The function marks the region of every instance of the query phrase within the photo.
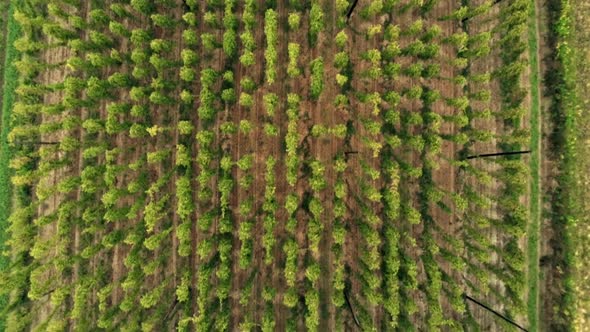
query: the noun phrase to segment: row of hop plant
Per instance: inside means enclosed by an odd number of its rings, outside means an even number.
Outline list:
[[[441,119],[439,115],[432,112],[423,115],[418,112],[408,113],[395,110],[402,98],[417,99],[431,104],[442,98],[439,93],[420,86],[414,86],[399,93],[389,92],[382,97],[378,94],[366,94],[362,100],[373,107],[375,114],[380,114],[384,123],[366,118],[363,123],[368,132],[379,133],[384,132],[384,142],[375,142],[371,144],[376,155],[384,154],[382,169],[386,188],[397,185],[401,179],[406,180],[424,177],[424,172],[403,163],[399,165],[392,155],[399,146],[407,146],[426,158],[423,167],[434,167],[437,162],[436,155],[440,152],[441,138],[438,129]],[[383,281],[393,292],[384,300],[390,326],[403,326],[408,327],[410,323],[409,318],[415,313],[417,308],[411,299],[411,293],[417,290],[418,283],[416,278],[417,266],[399,247],[403,239],[398,232],[389,228],[400,218],[414,224],[423,223],[421,213],[409,204],[400,200],[399,193],[387,190],[380,196],[384,207],[383,216],[384,224],[389,226],[385,231],[384,245],[385,251],[385,267]],[[437,25],[425,26],[423,20],[417,20],[410,26],[402,29],[393,25],[386,25],[383,35],[386,43],[382,51],[376,49],[366,52],[363,56],[365,60],[370,62],[371,66],[366,76],[373,79],[385,76],[386,79],[393,80],[399,75],[429,79],[440,79],[440,67],[435,65],[424,65],[422,61],[415,62],[406,68],[402,68],[394,63],[396,58],[410,56],[425,60],[437,58],[441,40],[440,29]],[[446,324],[437,305],[440,294],[435,290],[442,284],[438,264],[434,260],[432,264],[428,265],[430,274],[433,278],[425,289],[432,300],[428,309],[432,312],[429,324],[435,326]],[[416,37],[416,41],[401,50],[398,45],[399,35]],[[425,130],[421,136],[410,136],[404,133],[410,126],[418,126]],[[440,204],[441,193],[432,188],[427,192],[437,195],[427,195],[429,202]],[[395,300],[401,295],[404,305],[400,307]],[[460,100],[446,99],[447,104],[457,104]],[[386,103],[390,106],[382,110],[377,106]],[[398,279],[400,273],[410,278]],[[401,119],[404,125],[398,131]],[[368,35],[374,35],[368,31]]]
[[[526,39],[528,26],[528,17],[530,1],[518,0],[501,7],[499,15],[500,23],[498,28],[500,35],[499,46],[502,51],[502,67],[493,74],[499,79],[502,101],[500,114],[504,119],[504,125],[509,134],[500,141],[501,148],[506,151],[520,150],[521,145],[510,137],[518,134],[522,126],[522,119],[525,112],[523,105],[527,94],[526,90],[521,84],[521,78],[525,70],[527,61],[523,56],[527,47]],[[504,216],[502,229],[508,237],[503,248],[505,251],[501,257],[505,272],[494,271],[506,287],[508,311],[511,314],[525,313],[523,297],[525,285],[524,266],[524,254],[517,241],[525,234],[528,217],[528,210],[520,203],[521,197],[527,193],[527,184],[523,179],[527,177],[527,168],[523,159],[506,157],[500,160],[499,165],[503,168],[498,178],[504,185],[504,189],[498,201]]]
[[[565,226],[565,235],[562,240],[565,253],[561,264],[566,272],[562,282],[563,294],[557,310],[565,316],[561,324],[566,326],[573,325],[575,329],[587,325],[588,316],[581,313],[589,300],[588,293],[583,290],[588,289],[588,280],[580,277],[585,275],[588,250],[587,251],[588,224],[583,217],[584,213],[583,195],[578,195],[577,191],[583,190],[580,184],[579,176],[585,177],[585,171],[579,161],[584,152],[580,146],[586,146],[582,139],[584,135],[580,119],[585,116],[578,105],[585,102],[587,97],[576,94],[575,83],[583,82],[584,74],[575,58],[582,58],[583,50],[587,49],[585,42],[577,45],[573,43],[574,39],[580,39],[586,32],[585,28],[577,28],[575,22],[583,22],[587,20],[587,5],[581,5],[575,1],[567,0],[561,0],[560,12],[558,18],[554,24],[553,31],[557,38],[557,58],[561,65],[558,82],[556,99],[560,102],[561,109],[565,110],[564,121],[562,132],[564,149],[561,169],[560,184],[564,189],[558,197],[562,203],[564,213],[558,216]],[[586,67],[586,60],[578,60]]]
[[[185,183],[178,181],[173,184],[172,180],[179,163],[186,165],[187,151],[176,147],[178,154],[174,154],[173,147],[168,146],[170,134],[178,129],[171,127],[164,127],[156,123],[156,114],[153,110],[158,110],[165,122],[170,118],[170,109],[176,102],[173,91],[179,86],[170,78],[179,74],[183,83],[195,79],[185,70],[177,71],[178,67],[173,59],[174,49],[178,46],[166,38],[180,22],[167,11],[169,4],[163,4],[152,9],[151,13],[145,15],[149,17],[150,27],[146,30],[136,29],[131,32],[132,43],[137,43],[134,53],[136,64],[133,73],[137,80],[130,92],[136,111],[132,115],[137,118],[132,125],[135,129],[129,131],[131,138],[149,137],[147,153],[143,151],[133,170],[141,174],[140,181],[148,184],[147,198],[143,199],[145,206],[143,213],[143,230],[137,225],[137,232],[145,231],[147,237],[143,243],[148,252],[138,249],[132,249],[130,254],[145,274],[142,281],[135,284],[129,282],[130,287],[125,296],[131,299],[138,294],[133,288],[141,289],[140,304],[143,312],[152,312],[151,318],[140,322],[134,319],[129,322],[129,326],[140,325],[145,329],[152,329],[159,325],[158,320],[164,317],[166,304],[173,299],[167,292],[175,281],[176,275],[161,278],[153,288],[145,285],[164,266],[173,234],[182,239],[181,232],[176,232],[170,217],[174,200],[172,194],[163,192],[172,187],[177,191],[186,190],[186,174],[184,175]],[[149,183],[148,176],[149,172],[158,170],[161,166],[165,170],[156,181]],[[190,130],[183,122],[182,135],[189,135]],[[161,38],[156,38],[154,34],[156,29],[161,29]],[[187,250],[185,245],[178,247],[182,256]],[[183,297],[182,287],[176,289],[179,298]],[[136,189],[136,195],[141,195],[145,191]],[[186,220],[180,222],[186,225]],[[139,210],[135,212],[139,217]],[[149,270],[144,267],[149,266]]]
[[[286,238],[282,245],[282,249],[285,255],[283,274],[286,286],[283,296],[283,303],[290,311],[293,318],[297,317],[297,309],[300,299],[299,287],[297,278],[298,270],[298,263],[300,256],[300,245],[296,238],[296,234],[298,223],[298,213],[301,203],[300,197],[294,191],[285,197],[284,209],[287,213],[287,221],[285,226]],[[299,151],[300,134],[298,128],[299,124],[300,106],[301,97],[295,93],[288,93],[286,102],[287,130],[284,143],[286,152],[285,161],[286,172],[285,177],[290,189],[294,189],[298,182],[301,161]],[[292,10],[289,12],[287,20],[289,33],[287,74],[289,78],[295,79],[302,74],[298,62],[300,51],[300,45],[294,38],[300,29],[301,19],[301,5],[298,0],[290,0],[289,4]],[[287,325],[287,331],[295,331],[296,319],[290,319],[291,323]]]
[[[477,142],[489,142],[496,137],[501,143],[501,148],[512,150],[517,149],[519,144],[528,144],[529,131],[520,128],[520,119],[526,111],[520,104],[522,91],[518,86],[512,86],[510,96],[504,95],[501,109],[495,113],[485,107],[491,102],[490,79],[499,79],[502,91],[506,91],[505,84],[514,79],[508,78],[513,75],[520,76],[522,72],[520,61],[521,48],[525,46],[522,40],[524,28],[521,24],[526,21],[527,12],[522,6],[524,2],[518,1],[501,7],[499,26],[494,30],[501,34],[500,47],[509,47],[509,51],[503,53],[503,66],[492,74],[488,72],[478,73],[471,72],[470,64],[486,58],[491,50],[492,32],[488,31],[475,34],[456,34],[444,40],[456,49],[458,57],[463,59],[466,64],[461,75],[453,81],[463,86],[468,103],[462,104],[451,103],[452,106],[459,107],[464,115],[453,119],[447,116],[442,118],[453,122],[461,131],[454,135],[442,135],[443,138],[465,146],[466,150]],[[522,208],[516,207],[513,203],[519,200],[523,192],[518,187],[513,187],[515,196],[509,200],[503,193],[498,197],[489,197],[466,182],[461,193],[452,195],[457,211],[462,215],[462,219],[473,221],[464,225],[464,245],[458,245],[449,239],[445,240],[454,251],[466,253],[459,260],[453,259],[450,252],[442,252],[446,259],[450,261],[456,269],[465,271],[476,280],[478,285],[466,280],[466,285],[473,291],[487,293],[489,289],[489,274],[497,274],[498,268],[491,265],[491,252],[497,250],[490,240],[481,234],[482,230],[494,227],[507,237],[512,244],[520,226],[495,220],[486,215],[493,201],[497,202],[507,216],[514,215],[521,216]],[[473,165],[468,161],[460,160],[452,162],[476,181],[488,187],[495,178],[505,184],[512,182],[518,177],[523,178],[524,164],[519,160],[497,159],[500,169],[496,172],[490,172]],[[472,19],[489,12],[492,7],[492,2],[488,1],[480,5],[469,5],[459,8],[446,19],[460,20],[467,29],[473,24]],[[478,129],[476,124],[481,120],[493,120],[494,116],[504,121],[507,130],[506,134],[497,134],[487,129]],[[518,266],[522,252],[517,246],[507,245],[504,257],[509,265]],[[497,277],[504,282],[514,284],[514,279],[506,273]],[[454,289],[457,285],[452,279],[446,278],[448,284]],[[518,312],[514,305],[508,302],[511,312]],[[449,295],[454,304],[456,295]]]
[[[85,82],[84,77],[84,72],[78,68],[74,68],[74,73],[69,75],[66,82],[74,84],[58,84],[56,92],[62,91],[66,97],[62,103],[43,106],[49,120],[50,116],[63,115],[63,125],[55,126],[49,121],[41,125],[42,131],[56,133],[61,130],[67,131],[82,130],[80,126],[82,120],[76,112],[77,108],[83,105],[87,106],[90,114],[96,115],[95,109],[98,102],[104,98],[105,89],[100,88],[97,90],[93,84],[100,81],[95,77]],[[73,176],[66,177],[56,186],[57,192],[52,193],[43,189],[39,191],[40,199],[44,200],[55,193],[60,192],[69,196],[74,196],[75,185],[81,185],[80,180],[84,181],[81,194],[82,199],[76,207],[72,201],[57,207],[61,214],[58,220],[65,232],[69,228],[67,220],[73,218],[77,211],[83,212],[84,227],[88,227],[100,209],[90,209],[86,204],[102,186],[98,180],[104,168],[86,164],[83,169],[81,177]],[[72,160],[74,150],[82,148],[78,142],[67,140],[67,144],[61,144],[60,149],[66,153],[64,159],[56,163],[51,153],[43,152],[39,150],[41,158],[38,171],[43,172],[50,170],[44,164],[51,167],[63,167],[63,161]],[[56,33],[59,29],[59,24],[50,17],[37,16],[34,12],[19,12],[22,24],[26,31],[30,29],[26,26],[33,20],[46,22],[44,31],[48,34],[55,33],[57,39],[64,38],[71,39],[76,37],[76,33],[64,34]],[[79,312],[85,307],[87,299],[81,295],[82,279],[75,286],[78,293],[63,292],[65,285],[59,285],[54,294],[59,295],[54,302],[59,307],[68,296],[74,296],[75,306],[72,316],[80,318]],[[116,242],[118,237],[104,237],[100,246],[88,246],[87,239],[97,233],[88,228],[88,233],[82,233],[83,247],[81,265],[91,258],[103,247],[108,249]],[[90,142],[103,130],[99,122],[91,118],[84,120],[82,127],[87,130],[87,136],[91,137]],[[47,69],[49,66],[42,65],[39,59],[33,60],[38,55],[29,54],[26,59],[28,63],[32,62],[36,64],[32,72],[29,67],[28,73],[32,75]],[[97,149],[86,148],[83,154],[84,160],[93,159],[100,155],[100,151],[104,152],[104,147],[97,147]],[[61,326],[65,323],[62,316],[55,315],[48,324],[53,327]],[[96,66],[95,57],[89,57],[87,64],[77,56],[70,59],[79,59],[76,63],[88,66]],[[31,275],[32,299],[36,297],[34,288],[42,285]],[[115,210],[108,210],[104,218],[113,218],[122,214],[109,213]],[[81,97],[82,89],[87,89],[88,98],[84,101]],[[95,51],[100,48],[96,45],[91,45],[94,41],[88,43]],[[45,222],[52,222],[44,216],[39,216],[40,220],[45,218]],[[35,276],[42,276],[41,271],[35,271]],[[21,40],[21,46],[27,45],[26,40]],[[35,123],[33,119],[28,119],[29,124]],[[74,266],[70,261],[68,270]],[[61,251],[61,254],[68,255],[67,251]],[[38,255],[38,259],[46,259]],[[27,93],[29,100],[32,95]],[[29,76],[23,72],[24,77]],[[65,39],[61,42],[66,43]],[[65,236],[64,232],[61,236]]]
[[[57,278],[48,281],[40,270],[36,269],[31,272],[29,297],[37,302],[42,300],[35,294],[38,287],[53,287],[51,301],[56,308],[65,309],[64,304],[69,299],[76,300],[75,310],[80,311],[88,304],[68,289],[81,285],[68,284],[64,276],[76,265],[82,265],[97,252],[100,247],[92,248],[86,247],[82,255],[83,259],[77,262],[69,258],[71,254],[68,249],[69,240],[70,236],[68,232],[73,230],[75,216],[88,207],[89,200],[80,200],[77,205],[72,201],[76,199],[76,187],[80,185],[80,176],[66,176],[57,186],[51,189],[42,185],[38,193],[38,200],[43,201],[51,196],[60,194],[67,198],[56,207],[58,214],[53,214],[54,218],[49,215],[37,215],[38,220],[43,222],[37,224],[40,229],[54,222],[63,230],[57,234],[56,246],[58,255],[53,258],[44,253],[38,251],[42,238],[38,238],[32,248],[31,253],[35,260],[46,262],[45,268],[54,265]],[[78,130],[82,130],[81,125],[82,119],[76,108],[80,104],[86,103],[91,111],[102,97],[90,94],[88,100],[82,100],[81,91],[87,87],[83,72],[75,70],[70,75],[71,80],[76,82],[75,86],[80,88],[72,89],[64,84],[58,84],[52,93],[64,93],[67,100],[46,109],[55,111],[52,115],[46,114],[47,123],[39,125],[40,134],[63,133],[74,135]],[[61,160],[55,158],[55,154],[51,153],[52,148],[48,149],[42,148],[38,150],[40,157],[37,170],[40,176],[38,180],[40,184],[44,182],[43,177],[48,175],[47,171],[60,169],[67,164],[72,164],[77,150],[81,147],[79,142],[69,139],[60,144],[59,149],[65,152]],[[37,16],[35,19],[44,21],[44,32],[49,33],[49,27],[55,27],[58,31],[62,23],[54,17],[45,17]],[[68,313],[63,314],[59,313],[44,323],[53,328],[58,328],[66,323],[65,317]],[[80,31],[70,31],[56,38],[65,44],[68,39],[78,37]],[[44,72],[49,66],[42,65],[37,67],[38,73]],[[82,249],[88,244],[87,237],[82,236]],[[100,167],[91,173],[89,168],[85,167],[87,174],[100,173]],[[108,248],[109,241],[103,241],[102,245]],[[83,228],[87,226],[88,218],[84,218],[85,222]],[[34,125],[34,119],[29,119],[29,124]],[[79,316],[76,312],[72,311],[72,315]],[[35,140],[40,139],[44,136],[38,136]],[[27,58],[31,60],[38,55]],[[86,179],[92,182],[91,176]],[[80,198],[86,195],[82,192]],[[33,17],[22,18],[26,20]],[[91,195],[89,190],[87,198]],[[51,260],[56,260],[51,264]]]
[[[109,221],[117,221],[129,218],[138,211],[137,204],[132,205],[126,215],[122,207],[112,204],[127,194],[142,193],[147,190],[150,199],[145,209],[145,219],[147,231],[153,231],[157,227],[169,198],[165,195],[157,198],[153,195],[165,185],[165,181],[158,181],[150,186],[141,179],[147,163],[154,165],[168,159],[172,151],[166,148],[150,152],[128,167],[133,171],[140,172],[140,179],[131,182],[126,190],[121,190],[113,180],[125,170],[116,164],[117,155],[122,153],[121,149],[106,150],[104,145],[86,148],[83,154],[85,159],[97,158],[103,153],[107,153],[106,161],[113,165],[105,168],[105,183],[109,189],[102,195],[104,203],[107,207],[104,218]],[[132,79],[119,75],[114,75],[107,81],[92,76],[88,81],[87,100],[76,99],[82,90],[77,87],[80,83],[87,84],[72,76],[65,86],[68,91],[64,100],[66,108],[94,105],[115,88],[121,88],[136,84],[133,79],[140,80],[148,76],[154,68],[158,76],[162,73],[168,60],[162,55],[171,49],[172,45],[162,40],[150,40],[150,35],[137,30],[130,33],[111,21],[109,28],[113,34],[130,37],[137,48],[131,57],[135,64]],[[160,135],[166,129],[148,125],[149,121],[148,105],[167,105],[170,101],[162,87],[166,84],[165,77],[157,79],[149,89],[140,88],[132,89],[131,97],[135,105],[118,104],[114,103],[107,107],[106,133],[114,136],[127,128],[131,138]],[[87,63],[83,58],[75,57],[67,62],[74,68],[95,72],[97,68],[115,64],[121,60],[117,51],[105,56],[99,51],[113,43],[105,33],[91,31],[91,41],[86,44],[79,40],[69,43],[74,51],[81,53],[91,50]],[[141,284],[142,275],[137,273],[139,265],[138,254],[142,245],[142,239],[145,235],[141,229],[136,229],[129,232],[128,243],[138,250],[133,249],[128,258],[132,272],[125,279],[126,290],[136,298],[137,285]],[[103,172],[100,166],[86,166],[81,175],[83,191],[90,194],[101,191],[101,183],[93,180]],[[165,27],[171,24],[169,17],[150,13],[148,4],[142,8],[142,3],[136,1],[133,5],[138,9],[145,10],[156,26]],[[141,305],[149,309],[162,293],[163,286],[142,295]],[[150,236],[144,243],[148,250],[155,250],[169,231],[167,228],[164,232]],[[86,119],[83,126],[90,134],[101,133],[101,120]],[[177,183],[177,187],[186,203],[188,178],[184,175]],[[186,151],[179,144],[177,161],[186,166]],[[44,29],[49,33],[58,34],[69,37],[73,35],[58,29],[53,25]],[[77,182],[75,178],[69,178],[59,186],[68,191]],[[133,117],[139,118],[141,122],[118,122],[130,111]],[[149,275],[157,265],[154,260],[143,269],[143,275]],[[92,11],[91,19],[97,22],[103,22],[100,11]],[[185,64],[191,64],[194,54],[184,53]],[[191,81],[191,71],[185,71],[181,75],[182,80]],[[180,209],[185,217],[191,212],[185,203]],[[129,308],[127,300],[133,301],[132,297],[125,297],[120,308]],[[117,7],[119,13],[124,12],[123,8]],[[135,202],[142,202],[141,196]],[[171,179],[167,174],[163,179]],[[45,129],[50,127],[45,123]],[[53,106],[53,110],[60,109]]]
[[[141,212],[148,214],[143,225],[141,222],[129,228],[123,242],[131,247],[125,258],[128,266],[128,271],[120,285],[101,288],[101,298],[107,296],[120,286],[123,291],[123,298],[119,306],[120,311],[131,316],[130,325],[138,324],[138,314],[143,308],[150,309],[162,294],[157,290],[143,294],[142,285],[147,277],[155,273],[160,261],[154,260],[145,265],[145,249],[152,251],[158,246],[158,237],[153,234],[154,227],[161,221],[159,208],[166,204],[166,198],[155,199],[156,192],[161,186],[163,181],[151,185],[147,180],[147,154],[144,150],[139,158],[128,165],[130,171],[136,172],[140,175],[128,184],[126,191],[118,186],[117,181],[124,168],[118,166],[118,159],[123,152],[110,145],[106,152],[106,166],[104,178],[108,189],[102,197],[102,201],[106,208],[105,219],[120,220],[120,212],[124,212],[124,207],[119,202],[123,196],[128,195],[135,198],[134,203],[124,216],[127,221],[133,223]],[[151,119],[149,112],[149,99],[145,98],[152,88],[138,89],[152,70],[150,59],[152,48],[150,44],[151,36],[148,31],[138,30],[128,31],[115,23],[109,24],[111,30],[132,39],[131,47],[132,77],[128,86],[119,88],[134,89],[132,103],[128,105],[112,103],[107,107],[107,115],[105,126],[107,137],[112,138],[123,134],[127,131],[130,138],[135,139],[147,137]],[[91,61],[100,66],[114,63],[99,52],[92,54]],[[151,165],[158,159],[167,156],[165,152],[149,154]],[[95,78],[92,84],[97,92],[106,86]],[[114,323],[114,319],[101,319],[105,328],[110,328]],[[104,316],[113,311],[116,306],[109,307],[103,304],[102,311]],[[149,225],[153,240],[148,244],[146,240],[147,234],[145,225]],[[152,60],[154,64],[164,61],[155,55]],[[157,41],[153,48],[160,50]],[[131,122],[126,118],[131,114]],[[139,297],[139,307],[137,302]]]
[[[253,94],[256,88],[254,80],[248,75],[249,69],[252,69],[256,61],[255,51],[257,47],[254,37],[254,33],[258,26],[257,17],[257,5],[255,0],[247,0],[244,4],[241,19],[244,29],[240,36],[241,45],[240,58],[240,64],[244,69],[245,73],[236,89],[240,92],[238,98],[238,104],[243,111],[251,112],[255,102]],[[247,282],[240,295],[240,305],[244,308],[249,307],[253,292],[254,273],[251,268],[255,243],[253,237],[256,225],[256,215],[258,211],[254,209],[255,202],[252,194],[240,201],[238,213],[242,219],[239,226],[238,235],[240,240],[239,261],[240,268],[250,274]],[[252,193],[253,173],[254,154],[249,153],[240,157],[237,164],[242,174],[238,181],[239,186],[248,193]],[[239,324],[241,330],[251,330],[257,323],[251,313],[246,313]],[[247,137],[251,130],[254,129],[248,120],[242,119],[239,126],[240,132]]]

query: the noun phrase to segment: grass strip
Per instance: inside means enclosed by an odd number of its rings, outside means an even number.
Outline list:
[[[569,40],[576,52],[575,72],[576,88],[576,106],[578,110],[575,121],[578,141],[576,155],[576,179],[577,189],[575,198],[579,201],[580,212],[578,212],[577,225],[570,230],[574,255],[573,280],[575,295],[575,315],[572,330],[585,331],[590,324],[590,278],[586,277],[590,274],[588,263],[590,259],[590,205],[584,202],[590,201],[590,190],[588,184],[590,180],[590,144],[590,118],[588,114],[590,107],[590,86],[587,81],[590,76],[590,32],[590,3],[585,0],[573,0],[572,27],[574,36]]]
[[[557,135],[555,148],[562,152],[558,163],[559,173],[557,177],[558,187],[555,194],[554,213],[552,222],[553,230],[559,237],[558,253],[556,267],[562,274],[559,287],[561,297],[556,299],[552,309],[551,328],[566,331],[573,331],[573,322],[577,313],[575,305],[576,301],[575,284],[576,248],[575,244],[576,234],[583,220],[582,209],[585,203],[581,194],[584,184],[578,183],[579,173],[588,171],[579,168],[579,160],[583,155],[578,154],[583,151],[584,141],[579,139],[583,136],[582,129],[577,122],[584,116],[576,89],[576,81],[578,73],[577,50],[573,47],[576,36],[574,30],[574,6],[571,0],[559,0],[558,7],[558,17],[552,26],[552,33],[556,39],[556,57],[559,67],[552,82],[547,82],[555,85],[554,107],[555,117],[559,122],[555,123]]]
[[[2,99],[2,104],[0,140],[0,252],[4,252],[7,235],[6,231],[9,225],[8,219],[10,215],[12,204],[11,171],[9,167],[9,163],[12,153],[7,141],[7,136],[11,129],[11,119],[12,109],[15,97],[15,90],[18,84],[18,73],[16,68],[13,64],[19,58],[19,52],[15,49],[14,44],[20,33],[20,29],[16,21],[13,16],[14,10],[13,2],[10,3],[7,19],[7,32],[5,48],[6,51],[3,76]],[[8,265],[8,257],[0,255],[0,271],[4,271]],[[0,297],[0,311],[2,311],[7,304],[8,300],[6,297]],[[0,331],[5,330],[5,323],[0,317]]]
[[[527,313],[530,331],[538,331],[539,276],[539,247],[540,225],[540,178],[539,174],[540,166],[540,105],[539,72],[538,46],[537,33],[536,0],[531,0],[529,15],[528,42],[530,71],[531,98],[530,113],[531,154],[530,163],[531,180],[530,189],[530,218],[527,229],[527,242],[528,282]]]

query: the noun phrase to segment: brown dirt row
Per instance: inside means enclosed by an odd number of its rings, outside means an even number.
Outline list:
[[[551,138],[555,131],[554,124],[550,112],[552,101],[547,83],[543,82],[540,88],[540,106],[541,118],[540,123],[541,127],[540,172],[541,225],[539,243],[540,248],[539,259],[540,268],[538,326],[540,331],[550,331],[556,318],[555,304],[562,295],[562,291],[555,285],[560,283],[564,273],[555,268],[555,263],[551,262],[552,258],[560,255],[556,252],[554,243],[560,240],[552,225],[552,197],[558,185],[556,179],[558,175],[558,156],[562,151],[551,151],[553,144]],[[541,79],[550,77],[549,72],[555,69],[555,59],[551,50],[550,31],[550,15],[549,10],[551,1],[545,0],[537,0],[536,5],[537,33],[539,69],[539,75]],[[580,9],[580,13],[587,12],[588,8]]]

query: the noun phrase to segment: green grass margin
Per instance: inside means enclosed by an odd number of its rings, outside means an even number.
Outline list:
[[[551,23],[551,36],[556,39],[555,60],[559,65],[553,82],[545,83],[554,85],[555,93],[553,100],[558,119],[556,131],[559,135],[556,143],[560,150],[560,157],[557,162],[559,171],[556,179],[558,184],[553,207],[555,213],[552,217],[552,225],[555,233],[560,235],[556,268],[561,270],[561,279],[558,284],[560,297],[555,300],[551,309],[552,323],[564,331],[574,331],[577,312],[576,303],[577,296],[575,287],[576,279],[575,271],[577,263],[576,250],[576,242],[579,224],[584,220],[584,207],[586,203],[582,194],[583,183],[579,183],[579,177],[588,170],[580,169],[580,158],[587,158],[584,152],[585,136],[582,127],[578,125],[578,120],[585,120],[583,110],[577,89],[579,55],[575,46],[576,33],[574,25],[575,18],[573,0],[554,0],[553,4],[557,10],[557,19]]]
[[[528,42],[530,73],[529,77],[530,81],[531,89],[530,122],[531,147],[530,170],[531,177],[529,202],[530,214],[530,218],[527,229],[527,249],[528,275],[527,286],[528,290],[527,303],[527,313],[530,331],[538,331],[539,307],[539,279],[540,275],[539,260],[539,244],[541,216],[540,209],[540,179],[539,175],[540,165],[540,132],[539,128],[540,122],[540,105],[538,43],[537,36],[536,0],[531,0],[529,12],[528,33]]]
[[[12,191],[10,179],[12,173],[9,167],[9,163],[12,153],[7,141],[7,136],[11,129],[11,121],[12,109],[15,97],[15,90],[18,84],[18,74],[17,70],[13,64],[20,56],[14,45],[15,40],[20,36],[20,29],[16,21],[13,16],[14,10],[14,2],[11,1],[8,13],[7,22],[7,36],[5,46],[6,53],[3,73],[4,83],[2,93],[3,98],[2,103],[2,116],[0,136],[0,252],[5,252],[5,243],[8,237],[7,230],[9,226],[8,219],[10,215],[12,207]],[[9,262],[8,257],[0,254],[0,271],[4,271],[8,266]],[[0,312],[4,309],[8,302],[7,297],[0,297]],[[0,331],[4,331],[5,327],[5,322],[0,316]]]

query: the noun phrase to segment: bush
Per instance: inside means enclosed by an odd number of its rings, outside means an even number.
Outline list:
[[[227,30],[224,32],[223,39],[223,49],[225,53],[228,57],[233,59],[236,56],[237,52],[237,40],[236,42],[237,36],[235,30]]]
[[[318,57],[312,61],[310,65],[311,69],[311,82],[310,93],[312,99],[317,100],[323,91],[324,73],[323,57]]]
[[[266,71],[265,69],[266,79],[267,83],[271,84],[275,82],[276,74],[277,51],[276,49],[278,41],[277,37],[278,25],[277,19],[277,14],[273,9],[268,9],[265,14],[265,21],[264,30],[266,38],[267,46],[264,53],[265,58],[266,62]]]
[[[288,72],[289,77],[293,78],[300,75],[301,73],[300,69],[299,69],[297,60],[299,56],[300,52],[300,45],[296,43],[289,43],[288,46],[288,53],[289,61],[287,69],[287,74]]]
[[[316,45],[319,33],[324,29],[324,14],[319,3],[313,0],[310,12],[310,21],[309,36],[312,46]]]
[[[288,23],[290,30],[295,31],[296,31],[299,29],[300,25],[300,17],[299,13],[290,13],[288,17]]]

